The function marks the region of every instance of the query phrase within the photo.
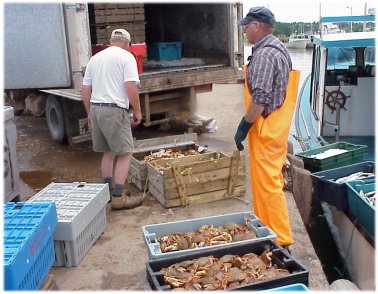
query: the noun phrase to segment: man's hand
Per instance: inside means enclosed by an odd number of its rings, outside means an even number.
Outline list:
[[[141,123],[142,117],[141,112],[139,111],[134,111],[133,116],[133,121],[130,123],[134,126],[139,125]]]
[[[241,143],[244,141],[248,134],[250,127],[251,129],[252,123],[249,122],[244,119],[246,118],[243,117],[240,122],[234,137],[235,142],[238,150],[240,151],[244,150],[244,146]]]

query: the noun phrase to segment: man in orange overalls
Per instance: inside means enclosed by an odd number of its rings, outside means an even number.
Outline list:
[[[250,171],[253,201],[254,213],[277,234],[277,243],[283,246],[287,246],[293,243],[293,240],[285,197],[283,191],[283,182],[282,169],[287,153],[287,143],[290,126],[295,107],[300,72],[291,70],[292,64],[290,56],[283,43],[272,35],[274,29],[275,17],[269,9],[264,7],[252,7],[246,17],[239,21],[237,25],[243,25],[243,29],[250,43],[254,44],[249,63],[245,68],[245,98],[246,112],[239,125],[234,139],[239,150],[244,150],[242,143],[249,133],[248,143],[250,154]]]

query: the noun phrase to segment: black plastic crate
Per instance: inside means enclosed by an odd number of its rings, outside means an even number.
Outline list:
[[[348,175],[359,172],[371,173],[375,173],[375,163],[371,161],[368,161],[360,163],[346,166],[325,171],[315,173],[311,174],[312,181],[313,185],[313,199],[316,201],[322,201],[330,204],[334,206],[339,210],[344,210],[348,209],[348,204],[347,187],[345,183],[340,184],[333,181],[337,179],[348,176]]]
[[[152,290],[165,291],[174,290],[171,286],[164,283],[163,273],[161,273],[161,269],[168,267],[173,264],[188,260],[195,259],[201,257],[212,256],[219,258],[225,255],[230,254],[241,256],[248,253],[252,253],[260,255],[267,249],[272,249],[272,264],[280,268],[288,270],[291,274],[289,276],[281,277],[274,279],[263,281],[254,282],[247,285],[230,289],[231,290],[264,290],[297,283],[301,283],[308,286],[308,282],[309,272],[293,258],[280,246],[271,240],[262,240],[262,241],[250,244],[244,244],[226,247],[227,248],[216,248],[210,251],[204,252],[200,252],[178,257],[150,260],[146,264],[147,278]]]

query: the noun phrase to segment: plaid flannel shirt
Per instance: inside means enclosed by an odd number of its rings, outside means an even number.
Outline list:
[[[281,106],[284,100],[289,76],[292,65],[290,55],[282,42],[270,34],[254,45],[252,49],[252,56],[248,68],[248,87],[255,103],[263,105],[265,108],[262,114],[265,118],[273,111]],[[270,46],[278,47],[277,48],[269,47]]]

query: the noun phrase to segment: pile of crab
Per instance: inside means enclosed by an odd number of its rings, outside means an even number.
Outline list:
[[[172,149],[160,149],[159,151],[155,152],[151,152],[151,154],[147,155],[144,157],[144,161],[149,162],[151,162],[158,159],[170,159],[183,157],[187,156],[200,154],[197,150],[190,148],[191,149],[181,151],[180,149],[176,151]]]
[[[181,232],[176,232],[171,234],[158,237],[157,240],[159,242],[161,251],[166,252],[197,248],[202,247],[229,243],[239,241],[247,240],[256,238],[256,233],[250,230],[251,225],[249,219],[246,219],[245,224],[238,224],[234,222],[227,222],[217,228],[212,225],[202,225],[197,231]]]
[[[161,268],[164,278],[164,282],[169,285],[175,290],[223,290],[242,287],[252,283],[274,279],[285,276],[290,275],[289,271],[285,269],[279,269],[276,265],[272,265],[272,252],[268,249],[259,256],[253,253],[247,253],[242,256],[234,255],[225,255],[219,258],[211,256],[203,257],[174,264],[166,268]]]

